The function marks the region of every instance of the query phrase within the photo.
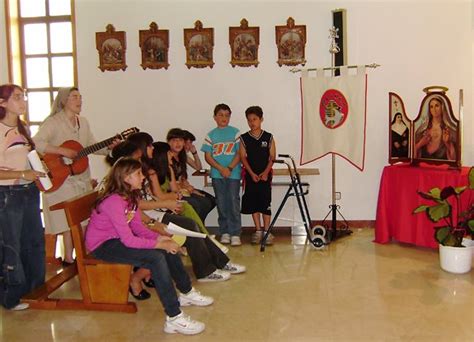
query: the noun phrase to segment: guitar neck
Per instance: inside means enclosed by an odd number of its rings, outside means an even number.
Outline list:
[[[102,149],[112,144],[112,143],[117,137],[115,136],[113,137],[112,137],[97,143],[84,148],[78,152],[76,159],[78,159],[86,156]]]
[[[114,136],[102,141],[84,148],[78,152],[76,159],[79,159],[88,155],[104,148],[111,145],[116,139],[122,140],[127,138],[129,135],[134,133],[139,132],[139,129],[135,127],[132,127]]]

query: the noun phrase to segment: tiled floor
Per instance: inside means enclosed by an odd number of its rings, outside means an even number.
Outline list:
[[[358,229],[353,235],[335,242],[322,251],[317,251],[308,245],[293,243],[289,236],[277,236],[275,245],[267,248],[265,253],[260,253],[259,248],[247,243],[229,251],[233,261],[247,265],[248,273],[233,276],[227,283],[196,283],[198,290],[215,298],[215,304],[207,308],[190,307],[185,310],[191,316],[206,323],[206,329],[202,334],[191,337],[165,334],[162,330],[164,314],[154,292],[150,300],[138,303],[138,313],[130,314],[78,311],[47,311],[29,310],[22,312],[1,311],[2,341],[227,341],[474,341],[474,271],[464,275],[448,274],[439,268],[437,251],[396,244],[380,245],[372,243],[373,229]],[[65,293],[79,295],[78,283],[67,285],[60,296]]]

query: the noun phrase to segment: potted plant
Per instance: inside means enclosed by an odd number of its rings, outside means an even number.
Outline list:
[[[459,187],[447,186],[442,189],[437,187],[433,188],[427,192],[418,191],[418,194],[423,198],[434,203],[430,205],[423,204],[416,208],[413,213],[425,212],[429,220],[435,223],[441,223],[441,225],[433,227],[435,230],[434,237],[439,244],[441,268],[449,272],[456,273],[467,273],[471,268],[472,262],[472,258],[474,254],[474,204],[473,200],[474,190],[474,167],[471,167],[468,174],[468,185]],[[469,196],[464,208],[461,200],[461,196]],[[468,235],[472,239],[465,239]]]

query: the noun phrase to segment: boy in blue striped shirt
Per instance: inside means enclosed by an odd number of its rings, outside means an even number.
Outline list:
[[[229,106],[225,104],[218,104],[214,110],[214,117],[217,127],[212,130],[208,133],[200,150],[205,153],[205,159],[211,167],[211,175],[213,188],[215,193],[218,212],[218,218],[219,230],[221,237],[221,243],[233,246],[240,246],[241,242],[240,238],[241,230],[240,199],[240,187],[241,169],[239,151],[239,142],[240,133],[238,129],[229,125],[231,114],[231,110]]]

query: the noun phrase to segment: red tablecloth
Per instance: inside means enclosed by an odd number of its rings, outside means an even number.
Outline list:
[[[448,185],[457,186],[467,185],[468,167],[464,167],[460,170],[433,168],[435,167],[418,167],[407,165],[392,165],[384,168],[381,180],[378,201],[374,242],[381,243],[387,243],[393,240],[425,247],[437,248],[438,244],[434,238],[434,224],[422,213],[413,216],[412,212],[418,205],[430,203],[417,195],[417,190],[426,192],[435,187],[443,188]]]

